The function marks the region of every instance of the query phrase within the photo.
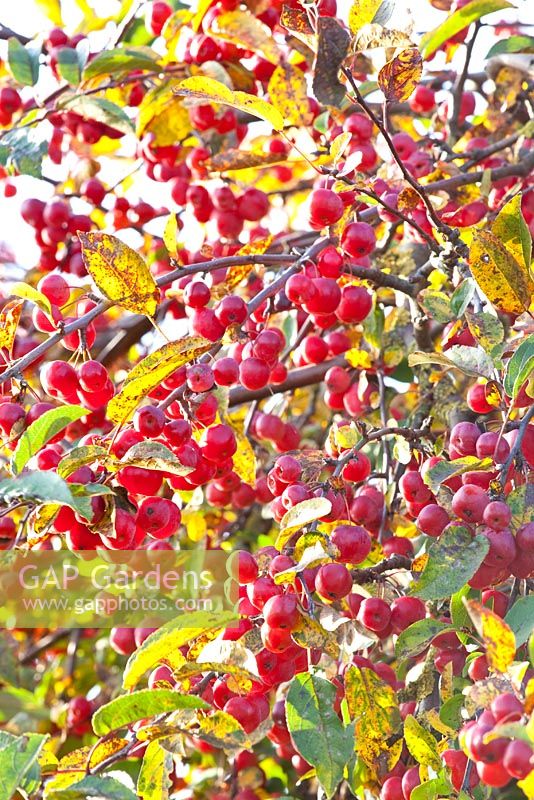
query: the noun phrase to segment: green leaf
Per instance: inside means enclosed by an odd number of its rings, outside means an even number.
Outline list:
[[[434,800],[439,797],[450,797],[454,794],[452,786],[445,773],[429,780],[425,781],[414,788],[410,794],[410,800]]]
[[[153,71],[158,66],[159,54],[150,48],[141,46],[140,47],[129,46],[108,51],[104,51],[96,55],[86,66],[83,72],[83,80],[102,75],[111,75],[116,76],[139,70]]]
[[[498,55],[509,53],[517,53],[534,52],[534,37],[523,35],[513,35],[501,40],[497,42],[491,47],[486,56],[486,60]]]
[[[526,595],[528,596],[519,597],[505,616],[505,621],[515,635],[516,642],[516,646],[519,647],[528,641],[534,630],[534,595]]]
[[[479,599],[479,593],[467,584],[451,595],[450,604],[450,615],[453,623],[456,629],[471,627],[471,621],[464,602],[464,598],[468,600],[473,599]]]
[[[180,616],[162,626],[148,637],[143,643],[130,657],[126,665],[123,675],[123,688],[129,689],[136,685],[145,672],[161,660],[168,660],[171,655],[179,664],[180,656],[178,649],[203,633],[228,627],[237,620],[236,614],[229,612],[211,612],[200,611]]]
[[[134,129],[133,124],[123,109],[114,103],[106,99],[92,96],[76,95],[65,103],[63,107],[76,112],[84,118],[105,124],[126,134],[132,133]]]
[[[461,694],[456,694],[444,702],[439,711],[439,717],[444,724],[457,731],[463,723],[463,719],[461,713],[464,701],[464,696]]]
[[[494,469],[494,460],[488,457],[481,459],[474,456],[467,456],[449,461],[442,461],[427,471],[424,477],[424,481],[434,494],[438,491],[440,487],[443,483],[451,478],[473,471],[486,471]]]
[[[506,0],[474,0],[452,14],[440,25],[435,29],[425,34],[420,40],[420,50],[424,59],[429,59],[442,44],[469,25],[487,14],[507,8],[513,8],[512,4]]]
[[[87,519],[92,515],[92,509],[87,496],[74,496],[76,485],[69,485],[58,475],[52,472],[31,472],[21,476],[0,481],[0,500],[7,504],[23,500],[39,505],[53,504],[69,506]],[[99,494],[103,488],[106,493],[110,490],[105,487],[98,485]],[[82,491],[88,493],[88,486],[83,486]]]
[[[455,630],[453,626],[435,619],[426,618],[417,621],[401,632],[397,639],[395,646],[395,656],[400,659],[409,658],[416,656],[428,647],[436,636],[443,631]]]
[[[42,161],[48,150],[48,144],[41,126],[10,130],[4,133],[0,142],[0,164],[12,171],[38,178],[42,178]]]
[[[103,736],[113,731],[124,727],[138,720],[181,709],[206,709],[210,707],[203,699],[194,696],[184,695],[169,689],[145,689],[120,696],[100,708],[93,714],[92,721],[93,730],[97,736]]]
[[[39,54],[33,46],[23,46],[16,37],[10,37],[8,41],[8,67],[15,80],[24,85],[31,86],[35,85],[38,79],[39,67]]]
[[[80,54],[75,48],[67,47],[63,47],[58,50],[57,59],[57,69],[62,78],[72,85],[78,85],[81,79],[82,70],[81,63]]]
[[[38,756],[48,736],[34,733],[16,737],[9,740],[4,739],[0,747],[0,770],[2,793],[2,798],[10,799],[19,788],[24,789],[26,782],[33,787],[36,779],[40,773],[37,763]],[[36,790],[32,787],[31,791]]]
[[[66,788],[62,789],[55,789],[47,794],[47,800],[84,800],[84,798],[89,798],[101,800],[137,800],[137,794],[121,781],[109,775],[88,775],[78,782],[72,784]]]
[[[437,541],[431,544],[429,548],[429,559],[418,581],[409,592],[425,600],[434,600],[444,598],[461,589],[468,580],[472,578],[486,556],[489,549],[489,541],[485,536],[479,535],[473,538],[468,528],[457,525],[449,525]]]
[[[315,767],[318,779],[327,797],[332,797],[343,777],[344,769],[350,758],[354,748],[353,733],[351,728],[345,728],[334,710],[336,687],[329,681],[316,675],[301,673],[294,678],[290,685],[286,700],[286,715],[287,723],[294,745],[303,758]]]
[[[475,293],[476,285],[472,278],[466,278],[455,289],[450,299],[450,306],[457,318],[462,317]]]
[[[508,396],[515,400],[522,385],[527,381],[534,370],[534,334],[530,334],[521,342],[508,362],[506,369],[504,380],[504,388]]]
[[[77,405],[65,405],[47,411],[30,425],[22,434],[18,440],[11,462],[12,473],[18,475],[34,455],[39,452],[42,447],[70,424],[89,413],[85,408]]]
[[[151,741],[145,752],[138,777],[137,786],[137,793],[141,800],[167,800],[172,783],[168,776],[174,765],[172,754],[164,750],[158,741]]]

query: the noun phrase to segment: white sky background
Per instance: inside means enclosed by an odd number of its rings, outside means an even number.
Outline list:
[[[15,179],[18,191],[14,198],[6,199],[0,189],[0,242],[6,242],[15,253],[17,263],[26,268],[34,267],[39,252],[33,240],[33,232],[22,220],[19,213],[20,204],[25,197],[32,196],[48,199],[53,193],[52,187],[42,182],[23,176]],[[18,32],[30,37],[48,31],[50,25],[45,16],[40,10],[38,0],[0,0],[0,22]],[[396,0],[394,14],[387,27],[406,29],[411,18],[413,22],[414,39],[416,43],[420,34],[439,25],[447,15],[433,8],[428,0]],[[140,191],[142,199],[152,203],[156,206],[166,205],[172,209],[173,205],[168,187],[143,179],[128,191],[128,197],[134,202],[137,198],[135,192]],[[528,3],[524,0],[515,1],[518,11],[500,12],[485,18],[486,21],[514,20],[518,18],[525,23],[534,21],[528,14]],[[474,71],[482,69],[484,56],[494,40],[489,29],[483,29],[478,39],[472,62]],[[74,0],[63,0],[62,5],[67,32],[72,32],[80,21],[80,14]],[[95,9],[95,15],[111,16],[119,5],[118,0],[88,0]],[[338,14],[345,17],[352,0],[338,0]],[[122,177],[122,171],[112,175],[102,172],[103,181],[112,183]],[[460,47],[452,67],[461,66],[465,53],[465,47]],[[54,175],[47,165],[47,172],[52,177],[60,178],[65,167],[54,168]],[[441,53],[432,62],[433,69],[443,65]],[[98,34],[103,47],[109,33],[105,31]],[[25,89],[24,96],[31,95],[32,89]],[[54,83],[46,91],[54,91]],[[83,204],[76,211],[86,210]]]

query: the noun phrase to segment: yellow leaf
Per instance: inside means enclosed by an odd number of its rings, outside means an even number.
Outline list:
[[[498,672],[504,673],[514,660],[516,649],[515,635],[504,620],[488,608],[474,600],[468,601],[464,599],[465,606],[474,625],[486,648],[486,657],[490,668]]]
[[[233,91],[220,82],[210,78],[197,76],[188,78],[180,82],[175,92],[180,95],[218,103],[230,106],[260,118],[271,124],[274,129],[279,131],[283,129],[284,122],[281,114],[274,106],[259,98],[244,92]]]
[[[420,764],[425,766],[429,766],[436,770],[441,769],[442,765],[440,756],[437,747],[437,743],[432,734],[428,731],[417,721],[413,715],[408,715],[405,720],[404,725],[404,736],[407,748],[414,759]]]
[[[61,10],[61,4],[60,0],[36,0],[36,4],[51,23],[55,26],[64,27]]]
[[[257,152],[244,150],[234,148],[230,148],[213,155],[206,164],[211,171],[221,173],[230,170],[241,170],[259,168],[266,168],[275,163],[283,163],[287,162],[287,156],[274,153]]]
[[[10,294],[33,303],[39,307],[47,316],[52,317],[51,305],[49,299],[42,293],[30,285],[22,282],[19,282],[10,287]]]
[[[198,0],[196,5],[195,14],[191,22],[191,28],[196,32],[199,28],[204,16],[209,8],[210,8],[214,0]]]
[[[532,770],[527,777],[517,782],[517,785],[522,791],[526,796],[527,800],[534,800],[534,770]]]
[[[504,312],[509,313],[519,314],[528,309],[534,290],[534,283],[525,265],[520,265],[493,232],[488,231],[474,230],[469,257],[469,265],[474,278],[492,305]]]
[[[414,559],[412,563],[411,571],[417,574],[422,573],[427,563],[428,563],[429,557],[428,553],[424,553]]]
[[[253,264],[231,266],[227,271],[225,280],[212,288],[211,295],[213,299],[221,299],[229,294],[246,278],[253,268]],[[269,248],[274,237],[270,235],[265,238],[254,240],[240,248],[235,255],[260,255],[265,253]]]
[[[268,61],[275,64],[280,63],[281,54],[270,29],[249,11],[241,8],[233,11],[224,12],[213,19],[211,31],[217,38],[225,40],[245,50],[251,50],[260,54]]]
[[[358,369],[366,369],[372,367],[372,362],[370,354],[366,351],[356,348],[350,348],[344,355],[345,359],[351,367]]]
[[[163,241],[168,252],[171,257],[177,256],[177,236],[179,231],[177,217],[176,213],[171,213],[169,216],[164,229],[163,236]]]
[[[139,254],[116,237],[105,233],[97,232],[84,233],[79,231],[78,235],[82,246],[82,257],[87,270],[102,293],[111,301],[134,313],[144,314],[153,318],[159,301],[160,293],[146,263]]]
[[[336,447],[342,450],[347,450],[352,448],[360,441],[361,436],[355,427],[351,424],[352,425],[336,426],[334,430],[333,436]]]
[[[306,78],[302,70],[289,64],[285,63],[275,69],[268,83],[268,92],[271,103],[277,108],[288,125],[301,125],[306,124],[310,117],[307,85]]]
[[[201,337],[187,337],[187,338],[166,344],[139,362],[129,373],[119,393],[112,398],[107,408],[107,415],[113,422],[122,423],[130,417],[140,401],[144,397],[182,365],[193,361],[212,347],[212,343]]]
[[[157,147],[171,146],[178,144],[189,136],[191,132],[191,124],[188,110],[184,106],[182,102],[173,93],[168,84],[164,84],[149,91],[145,94],[139,108],[136,129],[138,139],[147,133],[153,134],[153,145]]]
[[[247,484],[254,487],[256,479],[256,457],[252,446],[249,440],[244,434],[236,432],[237,450],[233,457],[233,468],[235,473]]]
[[[353,33],[357,33],[363,26],[372,22],[383,0],[354,0],[354,1],[349,12],[349,20],[348,20],[350,29]]]
[[[400,720],[397,697],[394,689],[383,681],[371,669],[350,666],[345,674],[345,693],[350,718],[355,721],[355,746],[359,755],[368,766],[376,770],[382,758],[389,750],[387,741],[399,726]]]
[[[181,521],[186,530],[188,538],[192,541],[197,542],[202,540],[207,535],[208,529],[207,523],[204,515],[197,510],[184,509],[182,512],[182,517]]]
[[[5,304],[0,312],[0,348],[4,348],[9,352],[11,352],[15,337],[19,320],[22,312],[24,300],[12,300]]]
[[[200,636],[210,631],[217,636],[216,632],[236,621],[236,616],[229,612],[196,611],[186,615],[181,615],[166,623],[151,634],[136,651],[132,654],[127,663],[123,675],[123,688],[127,690],[133,688],[148,669],[152,668],[157,662],[164,662],[170,665],[172,669],[177,669],[185,663],[185,659],[178,648],[188,644]]]
[[[378,75],[378,83],[383,93],[388,101],[404,102],[411,96],[421,78],[422,72],[422,58],[417,48],[406,48],[383,66]]]
[[[280,19],[280,25],[286,28],[293,36],[304,44],[315,53],[316,47],[316,35],[310,23],[307,12],[302,8],[294,8],[283,4]]]
[[[344,131],[336,137],[330,146],[330,155],[334,167],[339,162],[348,144],[352,138],[352,134],[348,131]],[[340,191],[346,191],[346,184],[341,183],[340,187]]]
[[[339,645],[334,633],[326,630],[320,625],[318,621],[309,617],[301,617],[296,627],[292,632],[292,637],[297,644],[308,649],[317,649],[335,659],[339,658]]]
[[[528,271],[531,261],[531,249],[532,245],[530,231],[523,217],[521,209],[521,195],[517,194],[507,202],[498,215],[491,227],[491,232],[498,238],[522,269]]]
[[[200,738],[216,747],[228,752],[245,749],[250,745],[248,737],[244,730],[234,717],[224,711],[218,710],[206,717],[203,716],[199,718],[198,734]]]
[[[280,523],[280,531],[276,543],[276,548],[280,551],[291,538],[293,534],[300,530],[307,525],[324,516],[328,515],[332,509],[332,504],[326,497],[315,497],[298,503],[285,513]]]

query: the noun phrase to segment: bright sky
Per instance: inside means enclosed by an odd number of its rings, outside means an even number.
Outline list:
[[[48,199],[52,194],[52,187],[44,183],[22,175],[16,181],[18,192],[15,198],[5,199],[0,191],[0,241],[8,242],[14,251],[18,263],[27,268],[35,264],[39,251],[33,241],[32,232],[20,217],[19,210],[20,204],[25,197],[32,196]],[[16,31],[31,37],[48,32],[50,24],[40,9],[52,0],[0,0],[0,22]],[[406,30],[412,19],[416,42],[417,34],[436,27],[446,16],[433,8],[428,0],[396,0],[394,14],[387,26]],[[168,190],[160,184],[144,181],[141,188],[142,197],[157,206],[166,205],[173,208]],[[76,0],[62,0],[61,5],[67,30],[72,32],[82,19]],[[122,4],[117,0],[88,0],[88,4],[94,8],[96,18],[112,16]],[[526,22],[528,18],[528,6],[525,0],[514,3],[520,12],[500,12],[485,19],[494,20],[522,18]],[[476,47],[473,62],[474,66],[481,63],[492,42],[490,31],[483,30]],[[345,18],[353,0],[338,0],[338,12]],[[122,172],[108,178],[110,183],[120,179]],[[464,47],[457,53],[461,60],[464,56]],[[50,177],[60,177],[62,172],[53,175],[47,166]],[[442,66],[436,58],[432,67]],[[106,30],[98,35],[107,40]],[[107,177],[102,173],[103,180]]]

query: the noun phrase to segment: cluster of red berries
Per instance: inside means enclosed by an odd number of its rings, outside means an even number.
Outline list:
[[[21,205],[21,217],[35,229],[35,240],[41,252],[38,268],[45,273],[57,269],[79,276],[87,275],[81,254],[81,246],[77,235],[78,231],[89,232],[93,225],[89,216],[82,214],[74,214],[68,202],[61,199],[54,199],[46,203],[35,198],[27,198]]]
[[[520,723],[526,721],[524,703],[512,692],[504,692],[493,699],[489,708],[484,710],[477,719],[467,722],[460,731],[460,742],[466,754],[459,750],[465,761],[468,756],[477,766],[472,786],[480,781],[487,786],[500,788],[505,786],[513,779],[522,780],[534,769],[534,752],[532,746],[521,738],[511,738],[508,734],[500,735],[498,727],[512,723]],[[453,786],[459,790],[460,769],[459,758],[455,757],[457,763],[449,756]]]

